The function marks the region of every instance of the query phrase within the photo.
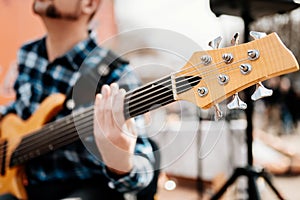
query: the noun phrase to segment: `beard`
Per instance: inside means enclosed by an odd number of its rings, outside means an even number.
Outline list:
[[[43,2],[35,1],[33,5],[33,9],[34,13],[39,15],[42,16],[54,19],[63,19],[74,20],[78,19],[79,15],[78,13],[68,14],[64,14],[59,11],[53,3],[54,2]]]
[[[49,5],[46,10],[45,15],[47,17],[58,19],[63,17],[62,16],[60,12],[58,11],[54,5]]]

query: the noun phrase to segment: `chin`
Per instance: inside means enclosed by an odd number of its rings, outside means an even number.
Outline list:
[[[33,9],[34,13],[41,15],[45,15],[47,10],[51,4],[50,2],[46,2],[34,1],[33,5]]]

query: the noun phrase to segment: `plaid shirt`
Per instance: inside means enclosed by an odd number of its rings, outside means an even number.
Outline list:
[[[42,101],[48,96],[54,93],[60,93],[67,94],[72,88],[80,76],[79,69],[84,61],[84,67],[93,67],[105,57],[108,51],[102,48],[98,47],[95,41],[95,36],[91,33],[89,38],[80,42],[64,55],[49,63],[45,43],[45,38],[23,45],[18,54],[19,74],[14,86],[16,93],[16,100],[9,105],[2,108],[0,112],[3,116],[9,113],[15,113],[24,119],[29,118],[34,112]],[[85,180],[99,175],[107,180],[108,186],[121,192],[126,192],[139,189],[145,186],[152,180],[153,174],[153,165],[154,159],[152,149],[148,140],[144,137],[138,137],[137,144],[135,150],[136,155],[133,170],[125,176],[116,176],[107,171],[105,165],[91,154],[79,141],[55,151],[42,156],[27,163],[26,168],[27,175],[31,184],[37,184],[44,181],[69,180],[80,179]],[[111,72],[106,84],[118,81],[120,85],[125,85],[130,90],[138,86],[139,81],[126,63],[120,67]],[[93,51],[98,53],[94,54],[98,56],[88,56]],[[140,127],[140,135],[145,134],[143,129]],[[137,123],[142,123],[142,118],[138,118]]]

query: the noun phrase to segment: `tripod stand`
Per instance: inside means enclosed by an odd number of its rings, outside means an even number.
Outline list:
[[[250,23],[254,20],[253,16],[259,17],[264,15],[265,8],[270,6],[269,13],[270,14],[276,13],[284,10],[289,11],[298,7],[299,5],[293,1],[261,1],[239,0],[227,0],[229,1],[221,0],[211,0],[211,7],[217,15],[224,14],[234,15],[238,15],[243,18],[244,24],[244,36],[245,42],[248,42],[249,28]],[[258,177],[262,177],[270,187],[279,199],[284,199],[272,183],[269,174],[263,170],[256,170],[253,166],[252,143],[253,139],[252,132],[252,123],[253,103],[250,98],[250,94],[252,94],[251,88],[246,90],[245,89],[246,97],[246,102],[248,106],[246,110],[246,115],[248,124],[246,130],[248,158],[247,165],[243,168],[236,168],[233,174],[223,186],[211,199],[215,200],[221,197],[229,186],[234,183],[236,179],[240,176],[248,176],[248,196],[250,200],[259,200],[260,198],[256,185],[256,180]],[[269,6],[259,6],[259,3],[270,3]],[[275,2],[278,3],[275,6]]]
[[[248,199],[251,200],[259,200],[261,199],[259,193],[256,183],[257,178],[262,177],[275,194],[280,200],[285,200],[282,196],[272,183],[270,174],[263,170],[264,169],[260,170],[254,168],[253,164],[252,143],[253,141],[252,130],[253,132],[252,123],[253,103],[248,97],[246,101],[248,106],[248,107],[246,111],[246,115],[248,124],[246,129],[247,153],[248,154],[247,165],[244,167],[239,167],[235,169],[232,175],[217,193],[212,196],[211,200],[216,200],[220,198],[226,191],[230,185],[231,185],[241,176],[246,176],[248,179]],[[245,89],[246,96],[249,97],[250,92],[251,88],[246,90]]]

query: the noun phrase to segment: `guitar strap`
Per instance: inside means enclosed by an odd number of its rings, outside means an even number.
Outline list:
[[[85,107],[93,104],[96,94],[100,92],[102,85],[106,84],[110,84],[119,80],[114,80],[111,76],[114,70],[124,65],[129,64],[127,60],[122,59],[113,52],[109,50],[105,56],[98,54],[103,54],[100,49],[99,51],[93,51],[93,55],[89,56],[84,62],[80,70],[80,77],[71,91],[67,94],[67,98],[65,102],[64,109],[68,113],[81,107]]]

